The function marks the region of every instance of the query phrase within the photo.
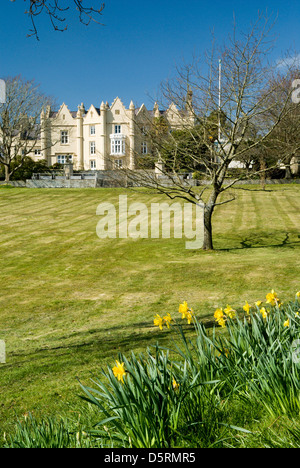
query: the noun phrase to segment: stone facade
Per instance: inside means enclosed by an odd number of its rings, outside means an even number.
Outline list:
[[[62,104],[58,112],[53,112],[49,107],[41,116],[41,139],[30,156],[35,160],[46,160],[49,166],[59,163],[64,164],[68,161],[72,162],[75,170],[83,171],[94,170],[102,171],[125,167],[135,170],[138,157],[151,156],[151,142],[147,136],[147,132],[154,118],[163,116],[170,129],[181,127],[188,124],[193,126],[193,113],[191,107],[192,96],[188,94],[186,109],[180,110],[172,103],[166,111],[161,111],[156,103],[151,111],[147,110],[144,104],[140,107],[136,108],[132,101],[127,109],[120,99],[116,98],[112,104],[102,102],[99,108],[92,105],[86,110],[84,104],[79,105],[77,111],[70,111],[66,104]]]
[[[292,158],[291,163],[291,173],[294,175],[299,175],[300,173],[300,156],[296,156]]]

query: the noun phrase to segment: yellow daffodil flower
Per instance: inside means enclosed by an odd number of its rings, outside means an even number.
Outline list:
[[[183,314],[182,315],[182,319],[186,318],[186,316],[188,312],[189,308],[188,309],[188,305],[186,301],[185,300],[183,304],[180,304],[179,309],[179,313]]]
[[[227,327],[226,326],[226,323],[224,313],[222,307],[220,310],[220,308],[216,310],[214,314],[214,317],[217,323],[223,328]]]
[[[124,377],[126,374],[125,368],[124,367],[124,363],[120,363],[119,361],[116,361],[116,366],[112,368],[113,373],[116,378],[121,382],[124,383]]]
[[[169,312],[167,315],[163,317],[164,323],[166,324],[167,328],[169,328],[172,321],[172,318]]]
[[[218,323],[222,328],[226,328],[226,322],[222,317],[219,321],[218,319]]]
[[[251,308],[252,307],[248,304],[247,300],[245,306],[244,304],[243,310],[247,313],[245,314],[249,315]]]
[[[180,386],[176,381],[174,377],[172,384],[174,391],[177,391],[179,388]]]
[[[224,316],[223,309],[217,309],[214,314],[214,316],[217,322],[218,320],[219,322],[219,320],[224,318]]]
[[[231,306],[227,305],[227,306],[224,310],[224,312],[228,317],[232,319],[235,318],[236,314],[236,312]]]
[[[161,316],[157,314],[154,319],[154,325],[159,327],[161,331],[163,328],[164,320]]]
[[[255,305],[258,307],[260,307],[262,305],[262,301],[258,301],[254,303],[256,304]]]
[[[299,300],[300,296],[300,292],[299,290],[296,294],[296,296]]]
[[[279,300],[277,295],[275,291],[273,289],[272,292],[268,294],[267,294],[266,298],[266,302],[271,305],[274,306],[280,303],[280,300]]]
[[[188,325],[189,324],[192,322],[193,316],[194,314],[192,309],[190,309],[187,314],[186,317],[188,321]]]
[[[263,318],[266,319],[268,315],[268,314],[265,308],[263,307],[264,308],[260,309],[260,312]]]
[[[289,328],[290,324],[290,320],[288,318],[284,323],[284,327],[285,327]]]

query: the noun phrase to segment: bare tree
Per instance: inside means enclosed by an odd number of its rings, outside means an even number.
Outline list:
[[[271,155],[277,159],[285,169],[287,179],[291,178],[291,163],[293,159],[300,152],[300,136],[299,132],[300,124],[300,107],[295,105],[290,98],[287,107],[286,105],[286,110],[280,122],[266,141],[266,152],[269,157]],[[297,59],[290,58],[288,61],[288,66],[282,66],[283,72],[279,74],[276,78],[280,83],[278,95],[276,97],[278,107],[282,107],[290,95],[291,85],[300,75],[299,64]],[[276,121],[278,110],[276,110],[275,114],[271,111],[266,117],[272,122]]]
[[[20,77],[15,77],[6,79],[6,102],[0,106],[0,165],[3,165],[5,169],[5,181],[8,182],[15,171],[21,167],[28,156],[35,148],[40,138],[41,129],[40,124],[40,120],[41,112],[48,106],[53,104],[53,100],[41,93],[38,86],[32,81],[25,81]]]
[[[85,0],[39,0],[25,0],[27,7],[25,13],[29,16],[32,23],[32,28],[27,36],[35,36],[39,39],[37,26],[36,25],[36,18],[40,15],[44,14],[48,15],[54,30],[59,31],[64,31],[67,29],[66,18],[67,11],[74,7],[78,12],[80,22],[86,25],[90,24],[92,21],[100,24],[99,20],[105,6],[104,2],[88,0],[88,4]],[[71,2],[72,6],[67,4]],[[16,0],[10,0],[14,2]]]
[[[136,172],[126,170],[126,177],[136,183],[156,190],[172,199],[181,198],[204,207],[204,250],[213,250],[212,217],[216,207],[233,201],[235,198],[230,189],[241,180],[250,178],[250,171],[245,171],[228,181],[228,173],[231,167],[253,152],[259,150],[289,114],[291,100],[292,88],[285,80],[277,79],[278,71],[276,64],[269,63],[268,58],[274,44],[272,33],[273,24],[270,19],[260,15],[257,21],[245,32],[239,32],[235,25],[231,34],[224,46],[217,48],[214,43],[211,51],[201,63],[198,58],[192,64],[178,67],[175,79],[165,82],[161,90],[164,104],[176,103],[182,126],[194,143],[196,150],[179,145],[173,133],[164,134],[152,132],[151,139],[157,167],[156,172],[143,170],[140,162],[140,171]],[[200,188],[192,187],[180,174],[177,166],[184,160],[184,170],[193,172],[196,165],[201,176],[207,180]],[[266,167],[251,172],[252,177],[265,172]],[[257,129],[256,138],[251,141],[249,133],[253,128]],[[203,148],[199,154],[199,145]]]

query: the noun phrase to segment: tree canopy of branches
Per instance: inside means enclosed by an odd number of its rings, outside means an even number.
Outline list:
[[[182,118],[182,123],[189,142],[184,150],[184,145],[179,146],[177,135],[172,132],[166,138],[152,139],[152,146],[155,150],[161,176],[145,171],[136,175],[127,173],[127,179],[132,176],[139,184],[163,193],[171,199],[180,198],[202,206],[204,211],[204,250],[213,250],[212,217],[216,206],[222,205],[235,199],[230,189],[241,180],[249,177],[249,173],[240,175],[228,181],[228,172],[235,163],[259,153],[272,142],[279,144],[282,152],[288,152],[288,141],[282,135],[283,130],[288,127],[300,109],[300,105],[292,103],[291,97],[293,90],[289,77],[290,70],[278,68],[277,63],[270,63],[269,58],[274,42],[272,37],[274,25],[269,17],[259,15],[258,20],[245,31],[239,31],[235,24],[231,34],[223,46],[219,47],[213,44],[212,50],[207,53],[202,61],[197,56],[192,64],[178,67],[175,78],[162,83],[161,92],[165,109],[172,103],[176,105]],[[185,167],[190,160],[190,167],[199,167],[208,182],[199,189],[187,184],[178,172],[178,148]],[[193,104],[187,108],[187,95],[193,91]],[[267,171],[263,165],[251,174],[256,176]],[[220,59],[223,73],[220,75]],[[190,144],[194,139],[194,150]],[[189,119],[184,118],[189,112]],[[173,148],[170,152],[170,144]]]
[[[300,134],[299,130],[300,126],[300,109],[299,105],[295,105],[292,100],[288,100],[285,112],[281,120],[274,130],[270,135],[265,144],[265,151],[268,157],[276,158],[285,168],[287,178],[291,178],[291,171],[290,167],[292,160],[300,151]],[[278,83],[278,87],[281,92],[278,92],[277,99],[278,107],[282,106],[290,94],[291,85],[299,76],[299,70],[295,67],[292,66],[290,69],[286,70],[284,75],[280,74],[276,79]],[[273,123],[276,118],[276,113],[270,112],[269,118]]]
[[[86,25],[90,24],[92,21],[100,24],[99,19],[102,14],[105,4],[99,1],[85,0],[23,0],[26,2],[27,8],[25,12],[29,17],[32,23],[32,28],[30,31],[29,36],[35,35],[37,39],[39,39],[37,26],[36,23],[36,18],[40,15],[44,14],[48,15],[54,30],[59,31],[65,31],[68,26],[66,22],[66,13],[72,8],[77,10],[80,22]],[[16,0],[10,0],[14,2]]]
[[[199,119],[195,120],[195,124],[189,128],[184,127],[167,133],[160,149],[161,154],[164,165],[167,171],[176,169],[177,172],[184,172],[205,171],[205,166],[211,159],[211,147],[218,138],[218,128],[219,112],[213,112],[208,117],[204,123]],[[221,121],[225,127],[226,122],[226,116],[221,112]],[[208,148],[204,141],[209,141],[209,148]],[[154,146],[158,147],[158,142],[156,141]]]
[[[189,131],[182,129],[174,130],[162,147],[161,151],[162,159],[164,163],[165,170],[176,170],[176,172],[192,172],[203,169],[203,163],[201,163],[202,159],[205,159],[207,152],[206,146],[204,145],[203,140],[198,137],[201,130],[198,126]]]
[[[39,139],[41,130],[40,125],[40,116],[42,111],[49,105],[53,104],[52,100],[40,92],[39,87],[32,81],[26,81],[19,77],[15,77],[6,79],[6,100],[5,104],[0,105],[0,165],[4,166],[5,170],[5,180],[9,181],[12,175],[21,167],[28,156],[34,150]]]

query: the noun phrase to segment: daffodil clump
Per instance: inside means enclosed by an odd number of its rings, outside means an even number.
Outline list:
[[[226,321],[229,319],[234,319],[236,316],[236,310],[234,310],[231,306],[227,305],[227,306],[224,310],[221,308],[217,309],[214,314],[215,319],[218,324],[223,328],[227,327],[226,326]]]
[[[99,429],[93,430],[93,435],[97,435],[108,442],[117,441],[120,447],[137,448],[168,448],[182,430],[177,429],[181,423],[183,402],[187,402],[189,391],[194,385],[193,378],[191,381],[187,367],[183,368],[171,360],[169,352],[160,349],[158,345],[153,349],[148,348],[145,353],[138,355],[132,352],[130,358],[120,354],[113,367],[108,366],[107,371],[102,371],[102,378],[93,378],[94,389],[80,385],[88,397],[84,398],[100,410],[101,418],[97,425]],[[170,318],[167,314],[167,320],[163,319],[164,324],[170,323]]]
[[[158,314],[155,315],[154,320],[154,325],[158,327],[162,331],[164,326],[165,326],[169,329],[171,324],[175,324],[176,320],[172,317],[170,313],[167,313],[166,315],[162,317]],[[189,307],[186,301],[184,301],[182,305],[181,303],[179,307],[179,312],[181,315],[181,319],[186,319],[188,324],[191,324],[195,315],[193,309]]]
[[[182,316],[182,319],[187,319],[188,324],[191,324],[192,321],[194,316],[194,312],[192,308],[189,308],[187,303],[186,301],[182,304],[180,304],[179,308],[179,312]]]
[[[273,289],[263,301],[259,300],[253,303],[247,301],[236,311],[230,304],[214,312],[215,327],[204,326],[186,301],[179,305],[177,320],[168,313],[154,316],[154,325],[161,330],[167,330],[174,326],[180,341],[172,340],[172,350],[165,347],[148,348],[146,353],[137,356],[132,352],[130,359],[121,354],[114,366],[103,372],[105,378],[93,380],[96,389],[81,386],[87,395],[86,399],[100,409],[102,417],[98,424],[101,437],[116,440],[123,446],[142,448],[158,448],[176,446],[178,434],[192,434],[197,426],[203,435],[212,432],[202,425],[202,421],[208,421],[214,429],[227,426],[221,418],[216,426],[216,418],[222,417],[221,409],[242,396],[243,404],[247,399],[252,407],[263,407],[276,418],[284,414],[292,417],[300,414],[300,365],[299,361],[300,325],[300,291],[296,293],[294,300],[284,304]],[[182,322],[193,325],[193,332],[187,340]],[[217,333],[217,327],[225,328],[223,333]]]
[[[265,321],[275,310],[279,310],[283,307],[283,303],[278,296],[278,294],[273,290],[266,295],[265,303],[260,300],[257,301],[252,305],[245,301],[245,304],[242,309],[246,316],[250,319],[252,315],[260,315]],[[221,308],[216,309],[214,316],[215,320],[219,326],[225,329],[228,319],[234,319],[236,316],[236,312],[231,306],[227,306],[224,310]],[[283,320],[283,327],[288,328],[291,322],[289,318],[285,316],[285,320]],[[300,291],[296,293],[296,301],[300,301]],[[294,314],[296,319],[299,315],[299,310]]]
[[[154,317],[154,325],[159,327],[160,330],[163,330],[164,325],[165,326],[170,329],[170,325],[173,319],[172,318],[170,314],[171,313],[169,313],[162,317],[158,314]]]

